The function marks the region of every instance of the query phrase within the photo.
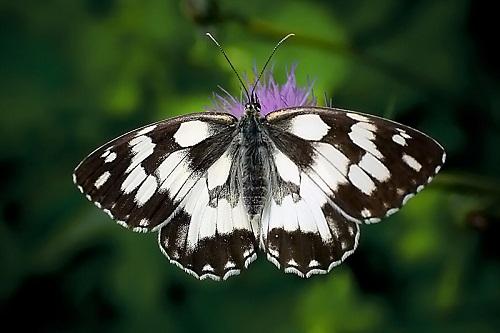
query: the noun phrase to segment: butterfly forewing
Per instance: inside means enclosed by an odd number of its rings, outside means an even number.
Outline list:
[[[74,181],[87,198],[104,210],[115,219],[128,227],[143,231],[151,230],[163,222],[175,208],[180,196],[185,195],[194,180],[202,175],[210,165],[192,157],[191,150],[204,148],[211,152],[211,160],[218,153],[222,154],[231,141],[229,133],[236,122],[234,117],[224,114],[199,114],[189,116],[179,117],[152,124],[126,134],[104,145],[96,150],[80,163],[74,174]],[[214,136],[220,140],[214,144]]]
[[[377,222],[383,217],[395,212],[430,181],[440,169],[445,159],[444,150],[436,141],[416,130],[394,122],[373,116],[331,108],[309,107],[305,108],[291,108],[272,112],[266,117],[269,134],[276,147],[294,162],[290,168],[283,168],[281,174],[296,172],[301,176],[307,176],[328,198],[344,216],[370,223]]]

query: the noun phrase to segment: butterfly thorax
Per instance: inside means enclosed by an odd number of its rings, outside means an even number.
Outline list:
[[[263,130],[262,119],[258,111],[260,108],[259,106],[249,109],[247,103],[245,115],[240,120],[239,124],[241,143],[241,160],[242,192],[245,207],[251,218],[261,215],[269,190],[269,182],[266,176],[268,174],[270,161],[269,154],[269,139]],[[255,104],[250,105],[255,106]]]

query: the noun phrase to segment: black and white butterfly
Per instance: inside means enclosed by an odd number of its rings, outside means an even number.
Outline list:
[[[139,232],[158,231],[159,247],[171,262],[198,278],[226,279],[237,274],[255,260],[259,248],[271,262],[284,271],[304,277],[326,273],[356,250],[360,233],[359,226],[364,223],[375,223],[394,213],[425,186],[439,171],[445,160],[445,151],[435,140],[412,128],[378,117],[340,109],[319,107],[294,107],[277,110],[261,117],[259,99],[252,93],[240,120],[228,113],[204,112],[164,120],[127,133],[98,148],[79,164],[74,173],[74,181],[82,193],[121,225]]]

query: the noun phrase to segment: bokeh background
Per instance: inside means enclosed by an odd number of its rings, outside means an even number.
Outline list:
[[[500,195],[498,174],[500,161],[500,74],[496,10],[487,0],[286,1],[174,0],[56,0],[48,1],[2,1],[0,5],[0,311],[2,326],[38,332],[63,331],[88,332],[190,331],[197,332],[497,332],[500,325]],[[305,85],[310,78],[315,81],[314,92],[321,102],[325,92],[335,106],[385,116],[425,131],[444,145],[450,159],[434,183],[398,213],[380,224],[362,227],[359,250],[329,274],[305,280],[283,273],[261,257],[243,274],[222,283],[196,280],[169,263],[158,250],[155,234],[136,234],[117,225],[85,199],[70,181],[73,167],[94,148],[124,132],[167,117],[204,110],[219,84],[238,96],[241,90],[233,73],[215,46],[203,34],[211,30],[223,45],[238,70],[251,75],[254,64],[261,67],[276,41],[290,31],[298,34],[279,50],[273,61],[276,78],[282,81],[286,69],[296,62],[298,82]]]

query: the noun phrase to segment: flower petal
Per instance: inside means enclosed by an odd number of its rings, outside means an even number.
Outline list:
[[[255,89],[256,94],[259,99],[261,106],[261,114],[264,116],[273,111],[287,107],[308,106],[317,105],[316,99],[312,92],[313,82],[309,83],[307,87],[299,87],[296,82],[295,71],[297,66],[293,65],[287,75],[286,81],[283,85],[279,85],[274,78],[272,69],[264,74]],[[230,113],[238,117],[242,116],[244,112],[244,105],[242,98],[238,99],[234,97],[221,87],[218,87],[222,90],[223,94],[214,93],[213,104],[208,110],[213,111]],[[257,71],[255,70],[256,75],[257,77]]]

